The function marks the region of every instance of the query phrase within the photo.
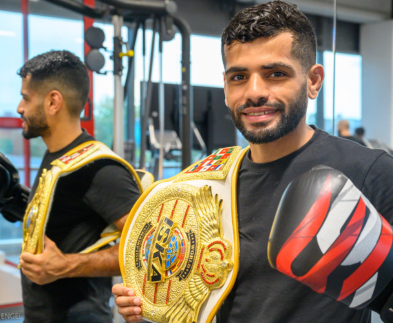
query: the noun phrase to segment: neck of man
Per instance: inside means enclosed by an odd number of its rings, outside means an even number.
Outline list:
[[[272,142],[265,144],[254,144],[250,143],[251,156],[251,160],[256,163],[266,163],[274,161],[286,156],[297,150],[307,143],[312,137],[315,131],[311,127],[306,124],[304,118],[299,124],[293,131],[281,138]]]
[[[349,131],[350,130],[345,129],[340,131],[340,135],[343,137],[347,137],[351,135]]]
[[[51,125],[49,130],[47,134],[43,135],[42,138],[46,145],[49,152],[55,152],[60,150],[68,145],[74,141],[82,132],[79,119],[75,119],[68,122],[62,122]]]

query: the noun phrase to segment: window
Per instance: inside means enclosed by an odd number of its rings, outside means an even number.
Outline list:
[[[315,125],[316,123],[317,104],[317,99],[311,100],[312,99],[308,99],[307,113],[306,116],[306,123],[309,124]]]
[[[191,85],[197,85],[223,87],[223,78],[222,73],[224,69],[222,64],[221,55],[220,38],[216,37],[211,37],[196,35],[191,35]],[[181,83],[181,36],[178,32],[172,41],[164,42],[163,47],[163,79],[164,83]],[[135,60],[136,66],[135,71],[136,87],[135,91],[136,99],[136,104],[139,104],[139,84],[143,77],[142,40],[142,32],[139,31],[135,49],[136,55]],[[152,78],[153,82],[159,82],[158,38],[156,35],[156,40],[154,57]],[[146,74],[145,79],[148,80],[148,74],[152,34],[151,30],[146,30]]]
[[[3,63],[1,68],[0,89],[0,116],[19,117],[16,110],[20,100],[21,78],[16,74],[23,64],[22,14],[5,11],[0,11],[0,41],[4,50],[0,53]],[[36,15],[29,15],[29,54],[30,58],[47,51],[52,50],[66,49],[83,58],[83,25],[81,21],[40,16]],[[24,183],[23,158],[23,138],[20,129],[0,129],[0,149],[20,171],[21,183]],[[30,139],[31,155],[31,183],[35,178],[44,152],[46,148],[41,138]],[[0,216],[0,240],[10,239],[20,239],[22,235],[21,223],[9,223]],[[7,253],[16,254],[20,253],[20,243],[17,241],[5,246]]]
[[[56,17],[47,17],[36,15],[29,15],[29,59],[35,56],[51,50],[67,50],[75,54],[83,60],[83,48],[84,44],[83,33],[83,22],[80,20],[63,19]]]
[[[21,82],[16,73],[23,63],[22,32],[22,14],[4,11],[0,11],[0,41],[2,49],[0,55],[2,63],[1,67],[0,88],[0,117],[18,117],[16,110],[20,97],[20,90]]]
[[[193,35],[191,38],[191,60],[192,64],[191,71],[191,83],[194,85],[198,85],[219,87],[223,87],[224,84],[223,79],[223,74],[224,69],[221,56],[221,39],[217,37],[212,37]]]
[[[21,66],[23,62],[22,33],[22,15],[18,13],[4,11],[0,11],[0,41],[2,49],[0,53],[2,64],[1,68],[0,89],[0,117],[19,117],[16,111],[20,98],[20,90],[21,82],[16,72]],[[17,167],[23,164],[22,158],[23,148],[21,130],[17,129],[0,129],[0,151],[7,155]],[[9,239],[21,238],[22,234],[21,223],[10,223],[0,216],[0,240]],[[1,249],[6,249],[3,245]]]
[[[352,134],[355,128],[361,126],[361,110],[362,106],[361,85],[361,56],[359,55],[336,53],[336,73],[335,96],[335,130],[339,120],[345,119],[349,121]],[[332,132],[333,88],[333,53],[325,50],[324,55],[324,61],[325,79],[323,88],[324,92],[324,104],[325,130],[330,133]]]

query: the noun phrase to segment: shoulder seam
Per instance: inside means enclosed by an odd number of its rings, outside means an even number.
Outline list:
[[[375,159],[371,165],[370,165],[366,174],[364,177],[361,187],[361,191],[363,192],[364,184],[369,173],[371,169],[374,165],[376,162],[382,155],[387,154],[387,152],[383,151],[381,151],[381,152]]]

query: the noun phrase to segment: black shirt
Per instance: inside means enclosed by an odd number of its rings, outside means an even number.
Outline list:
[[[349,140],[351,140],[360,144],[361,145],[365,146],[366,148],[366,144],[363,141],[363,140],[355,136],[339,136],[342,138]]]
[[[346,306],[312,290],[299,282],[286,276],[271,268],[267,258],[267,247],[270,231],[279,202],[286,187],[295,178],[317,165],[326,165],[341,171],[360,189],[382,215],[392,224],[393,217],[393,158],[381,150],[371,150],[353,142],[329,135],[316,128],[315,133],[310,141],[298,150],[276,161],[262,164],[252,162],[248,152],[243,161],[238,176],[238,197],[237,195],[240,247],[240,259],[239,272],[233,289],[221,307],[220,318],[222,323],[252,323],[256,322],[271,323],[369,323],[371,317],[369,309],[351,310]]]
[[[119,163],[112,160],[104,159],[92,162],[72,173],[59,179],[56,189],[53,202],[46,229],[46,235],[55,242],[59,249],[64,253],[77,253],[96,242],[104,228],[129,212],[140,194],[138,186],[127,169]],[[25,311],[25,322],[49,323],[60,322],[107,322],[111,322],[111,316],[109,304],[112,281],[111,277],[85,278],[71,278],[63,279],[41,286],[32,282],[22,274],[23,299]],[[41,174],[44,168],[51,169],[50,163],[82,143],[95,139],[84,131],[81,135],[66,147],[56,152],[50,153],[46,151],[38,173]],[[39,179],[39,174],[34,183],[30,196],[31,200],[37,187]]]

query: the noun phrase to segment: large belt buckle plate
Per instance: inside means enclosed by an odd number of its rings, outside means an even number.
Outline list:
[[[142,298],[142,314],[145,320],[162,323],[173,322],[196,322],[202,305],[208,298],[212,290],[222,287],[226,280],[228,273],[233,269],[232,254],[232,247],[229,241],[223,239],[220,214],[222,202],[216,194],[213,198],[211,187],[207,186],[200,188],[187,184],[178,183],[169,185],[153,194],[149,199],[135,215],[124,244],[125,253],[124,264],[125,270],[124,281],[125,285],[133,289],[136,295]]]
[[[23,233],[22,252],[29,252],[35,254],[42,252],[43,230],[47,215],[47,207],[50,196],[50,187],[53,176],[51,170],[48,171],[44,169],[40,177],[38,186],[35,195],[27,207],[23,222]]]

